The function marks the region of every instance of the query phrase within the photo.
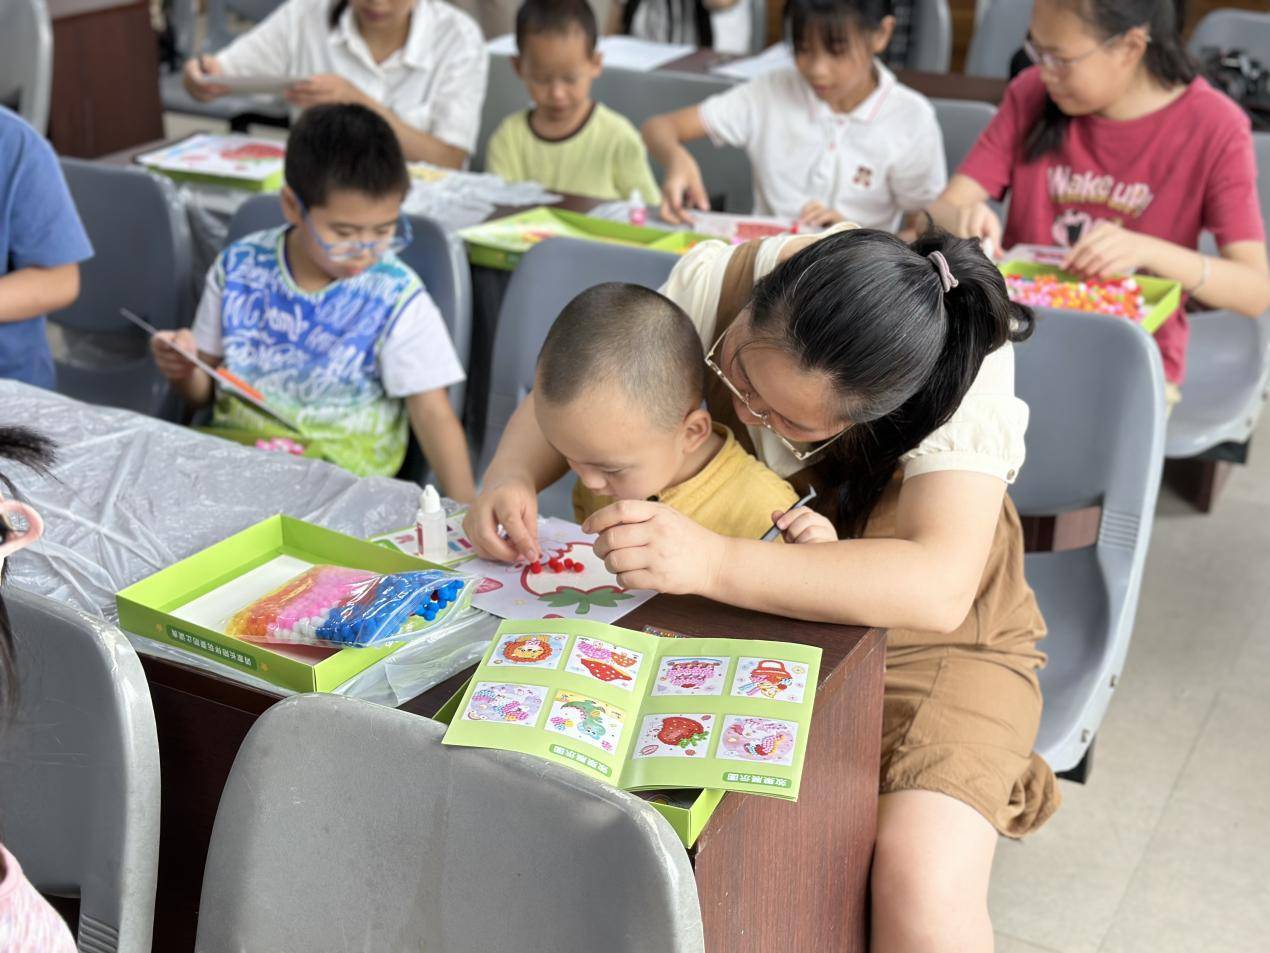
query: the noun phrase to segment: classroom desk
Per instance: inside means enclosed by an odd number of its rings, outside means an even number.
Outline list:
[[[720,605],[695,597],[658,596],[619,622],[632,628],[654,625],[691,635],[792,640],[820,645],[824,652],[800,798],[796,805],[765,797],[727,794],[691,852],[709,953],[802,953],[806,951],[863,952],[867,950],[868,879],[875,832],[885,637],[878,630],[796,622]],[[168,661],[143,657],[155,710],[162,770],[162,819],[154,950],[175,953],[192,950],[203,869],[217,804],[239,745],[257,717],[277,700],[273,695]],[[465,682],[470,669],[400,707],[429,717]]]

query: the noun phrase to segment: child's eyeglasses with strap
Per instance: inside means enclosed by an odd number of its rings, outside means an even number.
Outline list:
[[[392,236],[364,241],[353,239],[343,239],[333,242],[324,240],[312,223],[309,212],[302,203],[298,203],[303,221],[310,234],[326,256],[333,262],[344,262],[355,261],[367,255],[379,259],[391,254],[398,254],[412,243],[413,236],[409,218],[403,213],[399,214],[395,232]]]
[[[735,397],[741,400],[749,414],[758,420],[761,425],[773,434],[796,460],[801,463],[817,455],[843,436],[850,427],[845,427],[836,435],[809,450],[800,449],[771,425],[769,413],[756,411],[750,402],[753,395],[740,390],[731,382],[722,369],[713,359],[715,353],[723,339],[731,328],[729,326],[716,340],[705,357],[705,363]]]

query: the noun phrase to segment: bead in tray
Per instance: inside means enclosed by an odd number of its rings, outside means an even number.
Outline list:
[[[1055,275],[1043,274],[1032,277],[1006,274],[1005,279],[1010,298],[1017,303],[1035,307],[1103,313],[1127,318],[1134,321],[1141,321],[1147,312],[1147,304],[1142,290],[1135,278],[1092,279],[1081,281],[1063,280]]]

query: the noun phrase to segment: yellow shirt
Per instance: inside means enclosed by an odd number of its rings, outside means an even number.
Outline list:
[[[660,202],[660,192],[650,167],[643,142],[634,126],[625,117],[596,102],[589,117],[575,133],[563,140],[546,140],[533,131],[529,122],[529,111],[517,112],[505,118],[488,142],[486,169],[509,181],[535,181],[550,189],[606,200],[629,199],[632,192],[639,191],[647,205],[654,206]]]
[[[725,443],[715,456],[697,475],[678,485],[668,488],[652,499],[664,503],[708,529],[724,536],[759,539],[772,527],[771,513],[788,509],[797,501],[798,495],[790,485],[744,450],[726,427],[716,423],[713,428],[725,438]],[[587,489],[580,480],[575,483],[573,494],[574,516],[579,523],[601,508],[615,502],[613,498],[598,495]]]

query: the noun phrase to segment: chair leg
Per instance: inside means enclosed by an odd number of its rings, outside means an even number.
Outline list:
[[[1198,457],[1194,458],[1166,460],[1165,479],[1184,499],[1202,513],[1211,513],[1217,497],[1229,476],[1233,465],[1228,461]]]
[[[1097,737],[1095,736],[1088,747],[1081,761],[1074,767],[1066,771],[1057,773],[1058,778],[1082,784],[1087,783],[1092,767]]]

